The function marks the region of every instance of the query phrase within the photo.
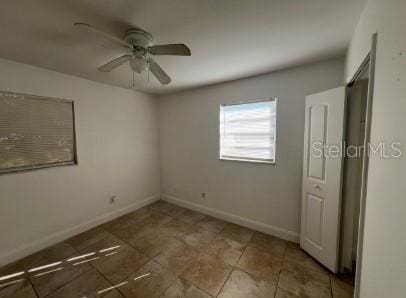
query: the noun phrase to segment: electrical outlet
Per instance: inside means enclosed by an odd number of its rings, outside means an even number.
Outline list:
[[[201,195],[202,198],[205,198],[206,197],[206,193],[204,192],[202,192]]]
[[[112,197],[111,195],[109,202],[111,203],[109,204],[114,204],[116,199],[116,196],[114,195]]]

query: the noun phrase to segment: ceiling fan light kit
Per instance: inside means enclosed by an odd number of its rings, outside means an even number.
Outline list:
[[[142,57],[141,58],[133,57],[132,57],[130,61],[130,66],[133,71],[139,74],[140,74],[144,71],[150,70],[149,69],[149,65],[148,60]]]
[[[128,62],[132,71],[140,74],[145,71],[150,71],[158,80],[161,84],[165,85],[170,83],[171,79],[155,60],[150,57],[152,55],[166,55],[189,56],[191,55],[191,51],[185,44],[180,44],[152,45],[153,38],[151,34],[141,29],[135,28],[131,28],[126,31],[123,39],[113,36],[85,23],[76,23],[73,25],[87,32],[93,34],[97,34],[114,42],[127,47],[131,50],[132,55],[127,54],[114,59],[97,68],[103,72],[109,72],[122,65]]]

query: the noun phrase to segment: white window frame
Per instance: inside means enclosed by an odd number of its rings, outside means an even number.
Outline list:
[[[234,161],[254,163],[270,164],[275,165],[276,163],[276,158],[277,150],[276,152],[277,136],[277,98],[270,98],[266,99],[251,101],[247,101],[235,103],[227,104],[221,104],[219,107],[219,122],[218,131],[219,135],[218,136],[219,144],[218,148],[219,156],[219,160],[230,161]],[[267,102],[269,101],[273,101],[275,105],[275,127],[274,156],[274,160],[268,159],[258,159],[242,157],[241,158],[235,157],[225,157],[221,155],[221,137],[222,135],[220,130],[221,124],[221,115],[223,107],[246,104]]]

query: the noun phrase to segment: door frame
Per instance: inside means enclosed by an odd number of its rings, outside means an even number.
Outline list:
[[[366,112],[365,132],[364,145],[369,144],[371,137],[372,110],[373,106],[373,96],[375,76],[376,53],[377,43],[377,33],[372,34],[371,48],[364,60],[359,67],[347,86],[350,87],[356,82],[369,65],[369,73],[368,90]],[[369,162],[369,155],[367,150],[365,147],[365,152],[363,158],[363,164],[361,178],[361,192],[360,199],[359,222],[358,230],[357,249],[356,269],[355,276],[355,284],[354,297],[358,298],[360,294],[360,286],[362,271],[363,245],[365,220],[365,213],[367,189]]]

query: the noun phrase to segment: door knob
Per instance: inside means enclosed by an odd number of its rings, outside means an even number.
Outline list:
[[[321,190],[319,189],[321,189],[319,185],[318,184],[314,184],[314,188]]]

